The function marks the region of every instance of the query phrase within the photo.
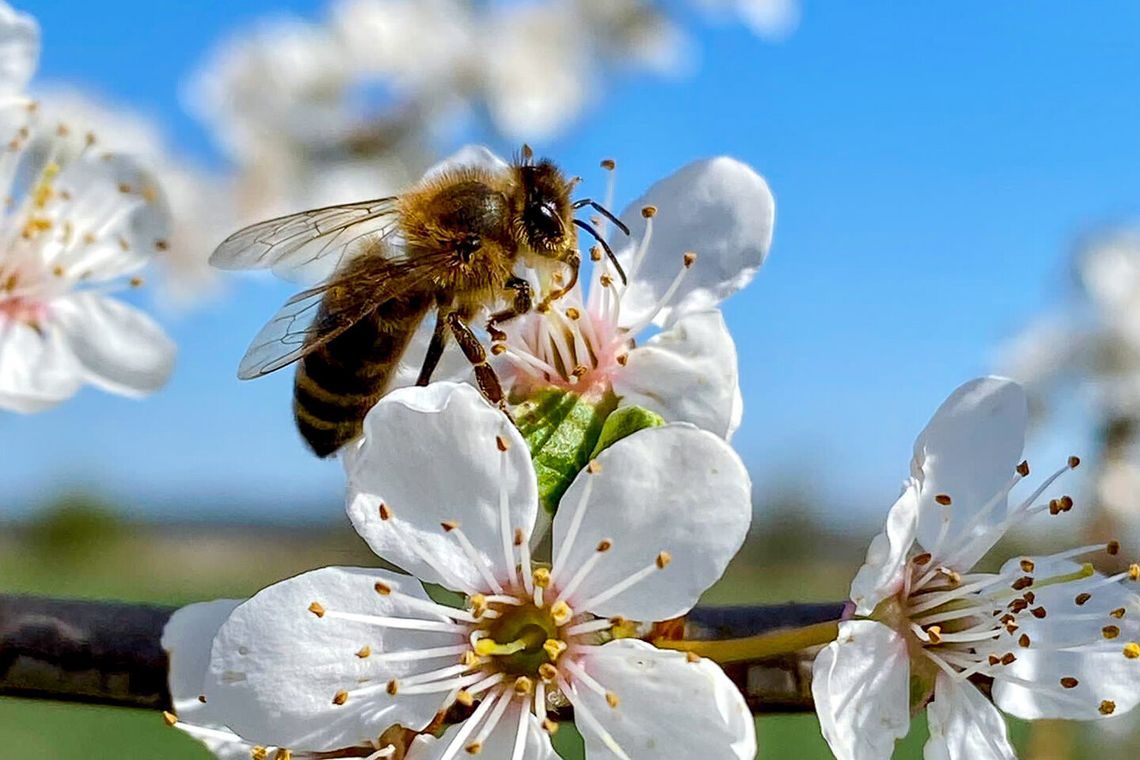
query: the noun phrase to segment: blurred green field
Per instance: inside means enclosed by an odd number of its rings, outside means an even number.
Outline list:
[[[108,513],[74,505],[54,512],[35,525],[11,528],[0,534],[0,591],[179,604],[224,596],[245,596],[274,581],[311,568],[326,565],[375,565],[375,559],[348,527],[311,526],[286,529],[211,525],[149,526],[121,522]],[[179,732],[166,727],[158,714],[118,709],[0,698],[0,760],[144,760],[207,760],[211,755]],[[841,600],[863,553],[864,541],[832,535],[802,519],[794,518],[759,526],[722,581],[705,595],[707,603],[728,603]],[[1062,724],[1040,724],[1032,730],[1016,723],[1011,729],[1024,758],[1043,760],[1135,758],[1137,744],[1126,739],[1105,742],[1105,731]],[[764,716],[757,719],[761,759],[830,759],[813,714]],[[901,760],[921,758],[926,727],[920,719],[894,755]],[[581,758],[572,731],[557,734],[566,758]],[[809,564],[796,561],[804,557],[815,557]]]

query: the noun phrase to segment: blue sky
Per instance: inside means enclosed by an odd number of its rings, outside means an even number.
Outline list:
[[[723,153],[745,160],[767,177],[778,199],[773,254],[753,285],[724,307],[739,348],[746,421],[734,440],[762,495],[790,479],[807,479],[836,516],[877,520],[897,493],[915,435],[941,400],[960,382],[991,369],[995,346],[1071,287],[1066,255],[1074,237],[1100,223],[1130,220],[1140,208],[1140,56],[1134,49],[1140,6],[1119,1],[1077,14],[1070,3],[958,3],[940,12],[930,4],[889,2],[825,3],[807,1],[799,29],[782,44],[763,43],[740,26],[692,24],[702,59],[696,74],[684,81],[622,76],[568,137],[536,146],[577,173],[589,174],[603,156],[619,159],[619,204],[691,159]],[[92,488],[141,516],[320,517],[341,498],[342,479],[337,465],[312,459],[291,429],[287,372],[249,384],[234,379],[234,368],[248,340],[290,290],[266,281],[235,284],[226,300],[183,317],[163,317],[182,352],[175,379],[160,395],[139,403],[87,390],[61,408],[36,417],[0,416],[0,509],[25,510],[68,488]],[[319,16],[318,2],[164,3],[43,1],[21,7],[36,14],[45,32],[40,81],[76,81],[150,114],[164,124],[176,146],[207,160],[219,161],[205,132],[179,108],[178,86],[219,36],[275,9]]]

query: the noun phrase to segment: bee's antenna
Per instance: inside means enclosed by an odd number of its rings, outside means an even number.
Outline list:
[[[627,277],[610,246],[595,228],[590,224],[579,219],[575,218],[572,223],[588,233],[599,243],[614,266],[621,280],[623,285],[627,285]]]
[[[616,217],[607,209],[593,200],[586,198],[574,202],[572,208],[576,210],[586,206],[590,206],[604,216],[613,223],[626,235],[630,235],[630,231],[628,227]]]

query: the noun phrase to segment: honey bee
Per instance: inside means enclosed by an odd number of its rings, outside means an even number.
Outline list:
[[[325,281],[292,297],[255,337],[239,365],[238,378],[250,380],[299,361],[295,375],[293,409],[297,427],[310,448],[320,457],[328,457],[361,433],[364,416],[384,393],[419,324],[434,310],[437,319],[416,384],[427,385],[451,335],[471,365],[481,394],[508,414],[502,387],[471,324],[484,309],[491,312],[485,328],[494,341],[506,338],[497,325],[529,311],[534,304],[531,284],[515,272],[517,262],[532,266],[555,262],[570,269],[565,283],[544,295],[543,306],[562,296],[575,285],[581,261],[575,228],[583,229],[601,245],[624,282],[625,277],[609,245],[592,225],[573,216],[576,210],[590,205],[628,234],[628,229],[607,210],[591,199],[571,200],[577,179],[568,179],[553,161],[535,159],[526,145],[519,156],[501,169],[473,166],[451,168],[428,177],[402,195],[311,210],[258,223],[232,234],[211,254],[211,264],[226,269],[268,268],[289,280],[333,266]]]

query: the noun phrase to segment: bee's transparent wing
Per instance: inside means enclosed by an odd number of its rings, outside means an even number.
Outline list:
[[[382,303],[402,293],[417,290],[433,277],[438,258],[427,255],[415,259],[381,258],[367,260],[367,265],[297,294],[286,302],[273,318],[261,329],[250,345],[239,366],[238,375],[240,379],[251,379],[281,369],[327,343],[370,314]]]
[[[398,229],[398,197],[389,197],[310,210],[265,221],[244,228],[225,239],[210,256],[211,265],[224,269],[271,269],[275,275],[291,281],[314,282],[326,279],[336,272],[347,257],[355,254],[362,247],[352,245],[369,236],[387,237]]]

